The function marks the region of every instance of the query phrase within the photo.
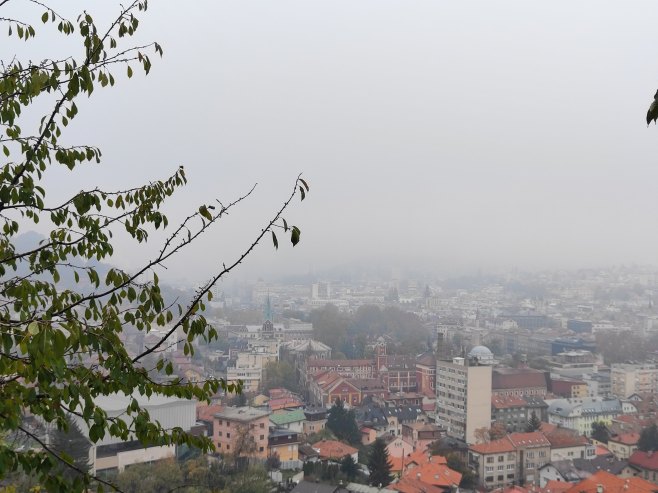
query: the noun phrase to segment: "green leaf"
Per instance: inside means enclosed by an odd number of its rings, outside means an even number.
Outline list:
[[[127,74],[128,78],[131,78],[133,74],[132,68],[129,65],[127,68]]]
[[[274,231],[272,231],[272,236],[273,242],[275,249],[278,249],[278,241],[276,235]]]
[[[45,23],[47,22],[49,18],[49,14],[47,10],[46,12],[43,13],[41,17],[42,22]]]
[[[205,218],[210,221],[212,220],[212,215],[209,211],[206,206],[202,206],[200,207],[199,208],[199,213]]]
[[[298,244],[300,240],[300,236],[301,232],[298,227],[294,226],[292,228],[291,237],[291,241],[293,246],[297,246],[295,245]]]
[[[310,189],[308,183],[303,179],[301,178],[299,178],[299,181],[303,184],[306,189],[307,193]]]
[[[299,186],[299,188],[301,195],[301,199],[302,201],[306,198],[305,197],[306,194],[304,189],[303,186]]]
[[[10,152],[7,146],[3,145],[3,151],[5,155],[5,156],[9,157],[10,153]]]
[[[40,328],[38,322],[30,322],[32,323],[28,324],[28,331],[30,335],[35,335],[39,333]]]

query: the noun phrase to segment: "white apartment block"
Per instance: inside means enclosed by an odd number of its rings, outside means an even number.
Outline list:
[[[464,440],[470,444],[475,442],[475,430],[484,427],[489,428],[491,424],[492,366],[469,366],[463,358],[453,358],[453,361],[436,361],[437,424],[446,429],[448,435]]]
[[[613,364],[611,370],[611,391],[613,395],[623,400],[633,394],[654,393],[658,392],[658,368],[653,364]]]

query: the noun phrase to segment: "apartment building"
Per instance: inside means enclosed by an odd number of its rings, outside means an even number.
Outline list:
[[[214,416],[213,431],[213,441],[218,452],[229,454],[239,452],[239,445],[245,435],[250,436],[254,444],[252,451],[242,451],[243,455],[266,458],[268,454],[269,416],[269,411],[254,408],[245,406],[246,407],[228,407]]]
[[[488,428],[491,424],[492,366],[469,365],[465,358],[454,358],[450,361],[437,361],[436,373],[437,377],[436,385],[437,393],[437,424],[446,430],[448,435],[461,439],[469,443],[475,443],[475,430],[484,427]]]
[[[538,370],[527,368],[495,368],[492,373],[492,391],[493,395],[502,397],[511,396],[533,396],[544,397],[547,392],[547,376],[545,372]]]
[[[590,436],[592,432],[592,422],[600,422],[608,424],[615,418],[623,413],[622,403],[616,399],[606,400],[599,398],[586,398],[584,399],[558,399],[546,400],[548,406],[548,423],[560,426],[574,430],[586,436]]]
[[[658,368],[653,364],[613,364],[611,370],[611,391],[613,395],[621,399],[627,398],[633,394],[655,393],[658,392]]]

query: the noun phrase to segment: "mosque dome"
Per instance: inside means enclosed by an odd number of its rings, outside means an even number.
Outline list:
[[[476,358],[480,361],[485,361],[492,360],[494,357],[493,353],[485,346],[474,346],[467,355],[469,359],[470,358]]]

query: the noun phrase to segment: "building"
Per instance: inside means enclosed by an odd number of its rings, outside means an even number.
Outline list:
[[[436,357],[431,351],[418,356],[416,363],[416,374],[417,392],[434,396],[436,395]]]
[[[533,412],[539,420],[545,421],[547,417],[547,411],[548,406],[540,397],[532,396],[519,396],[513,395],[507,396],[493,395],[491,403],[492,411],[492,422],[502,423],[508,432],[521,432],[525,430]]]
[[[596,450],[595,446],[591,444],[587,438],[573,430],[564,428],[557,427],[543,433],[551,445],[550,460],[552,461],[580,459],[587,460],[591,460],[595,458],[596,454]]]
[[[539,481],[539,469],[545,464],[550,461],[551,447],[551,443],[542,432],[532,432],[530,433],[512,433],[507,437],[515,448],[517,455],[517,476],[522,483],[533,483]]]
[[[326,427],[327,417],[327,412],[326,408],[307,408],[304,410],[305,420],[303,426],[303,433],[306,435],[317,433],[321,431]]]
[[[653,483],[658,484],[658,453],[650,451],[646,452],[636,450],[630,457],[628,460],[628,464],[636,468],[640,471],[639,476]]]
[[[489,428],[491,424],[492,367],[487,365],[479,366],[467,364],[464,358],[453,358],[452,361],[437,361],[437,381],[436,385],[437,393],[437,404],[436,421],[439,426],[446,430],[448,435],[461,439],[469,443],[475,443],[475,430],[484,427]]]
[[[628,433],[622,433],[612,437],[608,440],[607,447],[614,456],[618,459],[629,459],[632,454],[636,451],[640,435],[639,433],[630,432]]]
[[[304,423],[306,419],[304,411],[300,409],[296,409],[292,410],[284,410],[273,412],[269,417],[271,425],[279,429],[292,431],[296,433],[302,433],[304,429]]]
[[[340,461],[344,458],[349,455],[358,463],[358,449],[355,448],[336,440],[322,440],[312,445],[312,448],[317,451],[320,460],[327,460]]]
[[[539,473],[540,477],[539,484],[541,488],[548,488],[548,484],[561,483],[578,483],[599,471],[604,471],[620,478],[632,478],[638,474],[638,470],[629,465],[627,461],[621,461],[609,456],[599,456],[593,459],[583,459],[577,458],[552,461],[541,467]]]
[[[549,389],[554,395],[567,398],[584,398],[589,396],[589,389],[587,384],[585,381],[562,377],[560,378],[551,378],[549,381]]]
[[[213,441],[218,452],[226,454],[241,453],[248,456],[266,458],[268,454],[269,416],[269,411],[248,407],[228,407],[216,414],[213,426],[214,433]],[[255,445],[253,451],[241,451],[240,447],[246,435],[250,436]]]
[[[534,396],[545,397],[547,392],[547,373],[538,370],[527,368],[494,368],[492,374],[492,394],[498,396]]]
[[[469,466],[477,472],[481,485],[488,489],[515,483],[519,479],[517,473],[517,457],[516,450],[514,446],[507,437],[502,439],[480,444],[472,445],[469,448]]]
[[[268,456],[278,456],[281,462],[292,461],[297,461],[299,458],[298,448],[300,442],[297,433],[290,430],[277,428],[271,428],[268,437]]]
[[[420,450],[423,451],[427,449],[430,444],[440,439],[443,435],[443,430],[434,424],[421,422],[413,422],[415,423],[404,424],[402,427],[402,439],[411,445],[414,451]]]
[[[164,429],[178,427],[187,432],[191,431],[196,423],[196,401],[156,395],[149,397],[138,394],[128,396],[122,393],[95,397],[95,404],[106,413],[108,418],[113,418],[124,414],[134,398],[139,403],[140,407],[148,412],[152,420],[158,420]],[[151,446],[145,448],[142,443],[134,439],[126,441],[106,434],[103,438],[92,444],[89,451],[91,468],[94,474],[101,472],[121,472],[128,466],[140,463],[151,462],[176,457],[176,445]],[[83,419],[76,415],[70,415],[85,436],[89,437],[89,429]]]
[[[613,364],[611,368],[611,391],[614,396],[621,399],[625,399],[634,394],[658,393],[658,368],[653,364]]]
[[[375,347],[376,358],[375,361],[375,369],[376,375],[380,377],[390,392],[409,392],[416,391],[417,387],[417,377],[416,358],[412,356],[388,355],[386,343],[381,337]]]
[[[599,398],[587,398],[585,399],[558,399],[546,400],[548,406],[548,422],[560,426],[574,430],[583,435],[590,436],[592,432],[592,422],[602,422],[609,425],[613,419],[622,414],[622,403],[617,399],[606,400]]]
[[[606,471],[597,471],[589,477],[575,484],[569,489],[566,490],[562,493],[616,493],[620,492],[645,493],[655,493],[656,489],[656,485],[638,477],[633,477],[627,478],[619,477]]]
[[[372,360],[367,359],[355,360],[333,360],[313,358],[305,361],[303,370],[304,380],[307,387],[314,375],[321,371],[330,371],[336,373],[341,376],[351,378],[372,378],[374,365]]]

